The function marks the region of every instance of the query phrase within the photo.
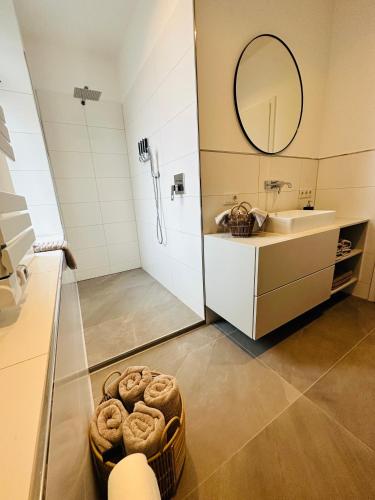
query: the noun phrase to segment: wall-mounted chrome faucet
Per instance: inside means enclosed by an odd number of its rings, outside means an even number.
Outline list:
[[[292,183],[287,181],[275,180],[268,180],[264,181],[264,187],[265,191],[273,191],[277,190],[278,194],[280,194],[281,190],[284,185],[287,185],[288,188],[292,188]]]

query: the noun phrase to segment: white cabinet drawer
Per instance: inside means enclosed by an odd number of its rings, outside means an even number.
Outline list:
[[[261,296],[255,298],[253,330],[253,338],[257,339],[326,300],[330,297],[331,287],[333,278],[334,266],[327,268],[272,291]]]
[[[277,288],[328,267],[335,263],[337,245],[339,234],[339,229],[332,229],[314,234],[300,237],[286,241],[265,246],[259,247],[258,252],[258,259],[257,284],[256,295],[261,295]]]

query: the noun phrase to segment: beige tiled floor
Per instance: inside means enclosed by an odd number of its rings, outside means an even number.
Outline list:
[[[202,319],[141,268],[120,273],[82,281],[78,283],[87,352],[89,366],[93,366],[108,359],[138,347],[196,323]]]
[[[151,367],[177,376],[186,405],[187,429],[187,459],[176,497],[207,500],[267,499],[375,499],[375,434],[373,430],[373,416],[375,409],[375,305],[352,297],[338,298],[258,342],[252,342],[225,321],[198,329],[91,375],[95,399],[100,398],[100,383],[114,368],[121,369],[131,364],[147,364]]]

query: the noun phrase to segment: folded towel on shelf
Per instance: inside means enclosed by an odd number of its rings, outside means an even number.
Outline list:
[[[38,242],[34,243],[33,247],[34,253],[39,253],[51,251],[62,250],[64,254],[67,266],[71,269],[77,269],[76,261],[71,251],[68,247],[67,241],[62,240],[58,240],[56,241]]]
[[[229,209],[222,212],[215,217],[215,221],[216,225],[227,225],[231,211],[231,209]]]
[[[267,218],[268,214],[267,212],[258,208],[253,208],[250,212],[255,218],[259,227],[260,228],[261,228]]]
[[[350,270],[350,271],[345,272],[338,275],[334,277],[332,285],[332,289],[338,288],[340,286],[344,284],[349,281],[352,277],[353,275],[353,271]]]
[[[181,412],[181,400],[176,378],[170,375],[166,375],[162,374],[155,377],[146,388],[144,394],[144,400],[147,405],[151,407],[156,408],[162,412],[167,422],[175,416],[179,416]]]
[[[90,434],[95,444],[102,454],[114,446],[121,443],[123,436],[123,424],[128,415],[128,413],[120,401],[116,399],[110,399],[100,404],[96,409],[90,424]]]
[[[113,397],[120,397],[123,403],[128,410],[128,411],[132,411],[135,403],[143,399],[143,394],[145,389],[152,379],[152,375],[150,369],[146,366],[130,366],[116,379],[110,384],[105,391]]]
[[[125,420],[123,427],[123,436],[125,448],[128,455],[134,453],[144,453],[148,458],[155,454],[160,448],[162,434],[165,427],[165,420],[163,414],[158,409],[149,407],[142,401],[138,401],[134,407],[134,411]]]

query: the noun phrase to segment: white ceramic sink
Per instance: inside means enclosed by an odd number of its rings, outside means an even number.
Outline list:
[[[266,231],[285,234],[290,234],[326,226],[334,223],[336,212],[331,210],[290,210],[288,211],[282,211],[269,214],[266,226]]]

